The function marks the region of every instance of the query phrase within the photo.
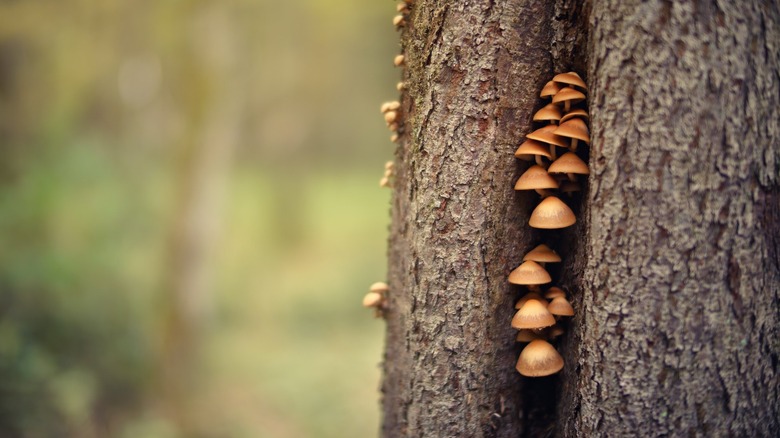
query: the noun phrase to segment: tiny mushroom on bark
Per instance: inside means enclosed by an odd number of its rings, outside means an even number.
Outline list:
[[[548,173],[566,173],[570,181],[575,182],[576,178],[575,174],[588,175],[589,171],[587,164],[583,161],[573,152],[567,152],[552,163],[548,169]]]
[[[566,294],[564,290],[560,288],[553,286],[548,289],[544,294],[544,298],[551,300],[557,297],[564,297],[565,299]]]
[[[574,311],[570,303],[566,299],[565,297],[560,297],[560,296],[553,299],[552,300],[547,307],[548,311],[554,315],[563,316],[574,316]]]
[[[538,339],[545,339],[543,333],[530,329],[521,329],[518,333],[516,337],[516,342],[522,342],[526,343]]]
[[[537,292],[529,292],[521,298],[519,299],[515,305],[515,309],[520,309],[528,300],[533,299],[540,300],[540,301],[544,298]]]
[[[537,286],[543,284],[550,283],[552,280],[548,272],[541,266],[535,262],[531,261],[526,261],[509,273],[508,281],[513,284],[532,286]]]
[[[548,81],[542,89],[540,93],[540,98],[551,98],[560,91],[562,87],[558,84],[553,81]]]
[[[522,351],[517,362],[516,369],[522,375],[530,377],[538,377],[551,375],[560,371],[563,367],[564,363],[563,359],[551,344],[544,340],[538,339],[530,342]]]
[[[560,186],[555,178],[548,174],[548,172],[542,167],[538,165],[534,165],[525,171],[518,179],[514,187],[515,190],[534,190],[543,197],[551,195],[551,193],[544,189],[556,189]]]
[[[561,257],[553,250],[545,244],[540,244],[525,255],[523,259],[524,261],[531,260],[541,264],[543,267],[545,263],[556,263],[561,261]]]
[[[564,137],[560,137],[552,132],[556,130],[558,125],[547,125],[528,134],[527,139],[543,142],[549,144],[551,159],[555,160],[556,156],[555,146],[558,146],[568,148],[568,143]]]
[[[400,55],[396,55],[393,62],[396,67],[403,65],[405,61],[405,58],[403,54],[398,54]]]
[[[562,89],[557,93],[553,97],[552,103],[564,103],[564,112],[569,112],[571,105],[575,104],[582,101],[586,98],[585,94],[571,87],[567,87]]]
[[[543,301],[534,299],[528,299],[525,303],[516,313],[511,323],[511,327],[518,329],[540,329],[554,325],[556,321],[552,313],[547,310],[547,305]]]
[[[400,14],[398,15],[396,15],[393,19],[393,25],[397,27],[398,28],[403,27],[405,24],[404,16]]]
[[[565,203],[555,196],[550,196],[543,199],[537,207],[533,211],[529,220],[529,225],[534,228],[547,229],[555,229],[568,227],[576,222],[576,218],[573,212]]]
[[[587,119],[589,118],[588,113],[584,109],[576,108],[563,115],[559,123],[564,123],[564,122],[573,118],[580,118]]]
[[[554,134],[571,139],[571,144],[569,148],[572,152],[576,151],[578,141],[582,141],[587,144],[589,144],[589,131],[585,122],[579,118],[574,118],[560,124],[554,132]]]
[[[553,77],[553,81],[558,83],[562,83],[567,85],[579,87],[586,91],[587,91],[587,87],[585,83],[579,75],[575,72],[568,72],[559,74]]]
[[[535,113],[533,117],[533,121],[548,121],[552,123],[559,121],[563,117],[560,109],[556,104],[550,103],[543,107]]]
[[[363,307],[380,307],[384,299],[382,294],[377,292],[368,292],[364,297],[362,303]]]

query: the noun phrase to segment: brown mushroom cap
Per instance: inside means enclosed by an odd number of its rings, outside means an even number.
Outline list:
[[[568,227],[576,222],[576,218],[573,212],[565,203],[555,196],[549,196],[542,200],[532,213],[529,221],[529,225],[534,228],[547,229],[555,229]]]
[[[515,152],[514,154],[517,158],[528,161],[532,160],[534,156],[538,155],[543,156],[549,159],[552,157],[549,151],[549,147],[543,143],[535,140],[525,140]]]
[[[575,104],[582,101],[586,98],[585,94],[571,87],[567,87],[562,89],[557,93],[553,96],[552,103],[560,103],[568,101],[572,104]]]
[[[526,261],[516,268],[509,274],[508,281],[513,284],[524,285],[536,285],[549,283],[552,281],[548,272],[541,266],[537,263],[532,261]]]
[[[553,286],[548,289],[544,294],[544,298],[551,300],[557,297],[564,297],[565,299],[566,294],[564,290],[560,288]]]
[[[382,302],[384,298],[381,293],[375,292],[368,292],[364,297],[362,303],[363,307],[378,307]]]
[[[579,118],[573,118],[559,125],[553,132],[556,135],[568,138],[574,138],[589,144],[589,131],[584,121]]]
[[[548,327],[555,324],[555,318],[547,309],[546,303],[542,301],[534,299],[529,299],[516,313],[511,322],[511,327],[518,329],[538,329]]]
[[[559,185],[556,179],[549,175],[545,169],[537,165],[532,166],[523,173],[517,181],[514,187],[515,190],[525,190],[548,189],[557,189]]]
[[[553,96],[559,92],[561,88],[561,86],[553,81],[548,81],[543,88],[540,93],[540,98],[548,98]]]
[[[575,72],[569,72],[567,73],[562,73],[554,76],[553,81],[556,82],[579,87],[583,89],[587,90],[587,86],[580,76]]]
[[[531,260],[536,262],[551,263],[561,262],[561,257],[553,250],[544,244],[540,244],[525,255],[523,259],[524,261]]]
[[[526,343],[538,339],[545,339],[544,333],[537,331],[529,329],[521,329],[518,333],[516,337],[516,342],[522,342]]]
[[[555,315],[564,316],[574,316],[574,310],[570,303],[567,301],[565,297],[557,297],[552,299],[548,306],[549,312]]]
[[[369,289],[371,292],[375,292],[382,293],[389,291],[389,286],[384,282],[376,282],[371,285]]]
[[[557,125],[549,125],[534,131],[526,136],[528,139],[540,141],[546,143],[551,144],[562,147],[568,147],[568,143],[566,139],[557,135],[551,132],[557,129]]]
[[[573,118],[580,118],[587,119],[590,117],[585,109],[576,108],[571,110],[560,118],[560,123],[562,123]]]
[[[543,107],[535,113],[533,117],[533,121],[557,121],[561,119],[562,115],[561,109],[557,105],[550,103]]]
[[[539,293],[535,292],[529,292],[521,298],[519,299],[515,305],[515,309],[519,310],[527,301],[531,299],[535,299],[540,301],[544,299],[543,298]]]
[[[567,173],[587,175],[589,174],[589,170],[587,164],[578,157],[575,153],[567,152],[555,160],[550,166],[547,173]]]
[[[544,340],[537,339],[530,342],[522,351],[517,362],[516,369],[522,375],[530,377],[538,377],[551,375],[560,371],[564,365],[563,359],[551,344]]]

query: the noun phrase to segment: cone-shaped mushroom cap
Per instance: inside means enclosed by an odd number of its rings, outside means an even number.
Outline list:
[[[362,303],[363,307],[378,307],[384,299],[381,294],[377,292],[368,292],[364,297]]]
[[[569,173],[587,175],[589,174],[589,170],[587,164],[578,157],[575,153],[567,152],[554,161],[550,166],[548,170],[549,173]]]
[[[383,282],[376,282],[371,285],[369,289],[371,292],[375,292],[382,293],[386,292],[390,289],[389,288],[387,284]]]
[[[520,299],[519,299],[515,305],[515,309],[520,309],[528,300],[533,299],[541,301],[543,298],[539,293],[535,292],[529,292]]]
[[[553,81],[548,81],[541,91],[539,96],[542,98],[548,98],[553,96],[559,92],[562,87],[558,84]]]
[[[529,299],[515,315],[511,323],[511,327],[518,329],[536,329],[548,327],[555,324],[555,317],[548,311],[545,303],[539,300],[533,299]]]
[[[537,165],[535,165],[526,170],[517,181],[514,187],[515,190],[555,189],[557,189],[559,185],[556,179],[549,175],[545,169]]]
[[[533,121],[550,121],[552,120],[557,121],[561,119],[562,115],[561,109],[557,105],[550,103],[543,107],[535,113],[533,117]]]
[[[513,284],[524,285],[536,285],[549,283],[552,281],[548,272],[541,266],[537,263],[532,261],[526,261],[512,271],[508,277],[508,281]]]
[[[517,362],[516,369],[522,375],[530,377],[537,377],[546,376],[557,373],[562,369],[564,364],[563,359],[551,344],[544,340],[533,340],[522,351]]]
[[[552,103],[559,103],[567,101],[571,101],[572,104],[574,104],[584,100],[586,98],[585,94],[571,87],[567,87],[562,89],[557,93],[553,97]]]
[[[549,147],[545,144],[541,142],[534,140],[526,140],[514,153],[515,157],[525,160],[532,160],[534,156],[539,155],[543,156],[549,159],[551,158]]]
[[[532,213],[529,221],[529,225],[534,228],[547,229],[555,229],[568,227],[576,222],[576,218],[573,212],[565,203],[555,196],[549,196],[541,201]]]
[[[560,288],[553,286],[548,289],[544,294],[544,298],[551,300],[557,297],[564,297],[564,299],[566,295],[565,291]]]
[[[579,87],[587,89],[586,84],[576,72],[570,72],[566,73],[562,73],[554,76],[553,81],[555,82],[562,83]]]
[[[589,144],[589,132],[587,126],[583,120],[579,118],[573,118],[561,124],[553,133],[560,136],[570,138],[575,138],[588,144]]]
[[[549,312],[555,315],[564,316],[574,316],[574,311],[570,303],[566,299],[565,297],[556,297],[551,301],[547,307]]]
[[[526,136],[529,139],[538,141],[563,147],[568,147],[568,141],[564,138],[554,134],[555,133],[551,132],[557,129],[557,125],[549,125],[542,128],[536,130]]]
[[[537,339],[545,339],[544,333],[539,332],[529,329],[521,329],[518,333],[516,337],[516,342],[523,342],[527,343]]]
[[[553,263],[560,262],[561,258],[556,252],[544,244],[540,244],[525,255],[523,259],[524,261],[531,260],[536,262]]]
[[[589,116],[586,110],[578,108],[571,110],[560,119],[560,123],[562,123],[573,118],[579,118],[588,119]]]

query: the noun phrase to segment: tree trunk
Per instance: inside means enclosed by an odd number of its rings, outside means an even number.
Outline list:
[[[402,37],[407,91],[402,100],[403,131],[398,149],[389,254],[389,293],[382,428],[384,436],[492,436],[770,435],[779,428],[777,363],[780,275],[780,225],[778,81],[778,7],[755,1],[726,6],[688,2],[557,1],[451,2],[415,1]],[[521,378],[513,368],[520,350],[510,323],[521,290],[505,278],[543,234],[526,226],[537,197],[511,189],[524,168],[511,154],[531,127],[531,114],[542,104],[537,94],[554,70],[587,73],[591,119],[591,178],[575,225],[555,241],[565,261],[558,277],[572,295],[577,313],[559,347],[567,363],[560,376],[538,379]]]

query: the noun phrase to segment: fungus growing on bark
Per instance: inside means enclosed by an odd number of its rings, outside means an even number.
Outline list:
[[[400,15],[396,15],[393,19],[393,25],[397,28],[399,28],[405,26],[405,20],[403,15],[399,14]]]
[[[544,299],[543,298],[538,292],[533,292],[533,291],[528,293],[518,300],[516,304],[515,305],[515,309],[519,310],[527,301],[531,299],[535,299],[540,301]]]
[[[555,146],[558,146],[566,148],[568,147],[568,143],[565,138],[554,134],[553,132],[557,127],[557,125],[548,125],[532,132],[526,136],[527,139],[534,140],[546,143],[550,145],[549,148],[552,160],[556,158]]]
[[[571,143],[569,148],[572,152],[576,151],[578,141],[582,141],[589,145],[589,132],[586,123],[580,118],[574,118],[561,123],[554,132],[554,134],[571,139]]]
[[[563,297],[558,296],[553,299],[547,306],[548,311],[554,315],[563,316],[574,316],[574,311],[570,303]]]
[[[524,261],[530,260],[538,263],[544,267],[544,263],[556,263],[561,261],[561,257],[553,250],[545,244],[541,244],[536,247],[527,253],[523,258]]]
[[[536,162],[539,166],[546,167],[546,165],[541,158],[545,157],[549,159],[552,157],[546,144],[535,140],[527,140],[521,144],[515,152],[515,157],[525,161],[536,160]]]
[[[383,298],[382,294],[375,292],[368,292],[364,297],[362,303],[363,307],[378,307],[382,304]]]
[[[556,321],[552,313],[547,310],[547,305],[543,301],[534,299],[528,299],[524,304],[516,313],[511,323],[511,327],[518,329],[540,329],[554,325]]]
[[[538,339],[530,342],[522,351],[517,362],[516,369],[522,375],[530,377],[538,377],[551,375],[557,373],[562,369],[564,364],[563,359],[551,344],[544,340]]]
[[[569,112],[572,105],[578,103],[582,101],[586,98],[585,94],[571,87],[561,88],[561,90],[553,96],[552,103],[564,103],[564,112]]]
[[[552,280],[548,272],[541,266],[535,262],[531,261],[526,261],[509,273],[508,281],[513,284],[534,286],[543,284],[550,283]]]
[[[576,174],[587,175],[589,174],[589,170],[587,164],[583,161],[575,154],[571,152],[567,152],[552,163],[548,169],[548,173],[566,173],[570,181],[575,182],[576,180]]]
[[[540,98],[551,98],[560,91],[562,87],[558,84],[553,81],[548,81],[542,89],[540,93]]]
[[[516,342],[522,342],[526,343],[538,339],[546,339],[543,333],[535,330],[527,329],[521,329],[518,333],[516,337]]]
[[[548,289],[544,294],[544,298],[551,300],[557,297],[564,297],[564,299],[566,295],[565,291],[560,288],[553,286]]]
[[[553,229],[564,228],[572,225],[576,222],[576,218],[573,212],[565,203],[555,196],[547,196],[540,203],[533,211],[529,220],[529,225],[534,228],[547,229]]]
[[[579,87],[583,89],[583,91],[587,91],[587,87],[585,83],[579,75],[575,72],[568,72],[559,74],[553,77],[553,81],[558,83],[562,83],[567,85]]]
[[[393,62],[396,67],[402,66],[404,64],[405,60],[405,58],[403,54],[398,54],[400,55],[396,55]]]
[[[520,176],[515,185],[514,190],[534,190],[541,196],[548,196],[552,194],[544,189],[557,189],[559,185],[556,179],[551,176],[544,168],[538,165],[534,165],[528,169]]]
[[[577,118],[588,119],[589,117],[586,110],[578,108],[576,108],[571,110],[567,113],[563,115],[559,122],[559,123],[563,123],[573,118]]]
[[[557,122],[562,118],[562,114],[560,109],[556,104],[550,103],[543,107],[535,113],[533,117],[533,121],[540,121]]]

